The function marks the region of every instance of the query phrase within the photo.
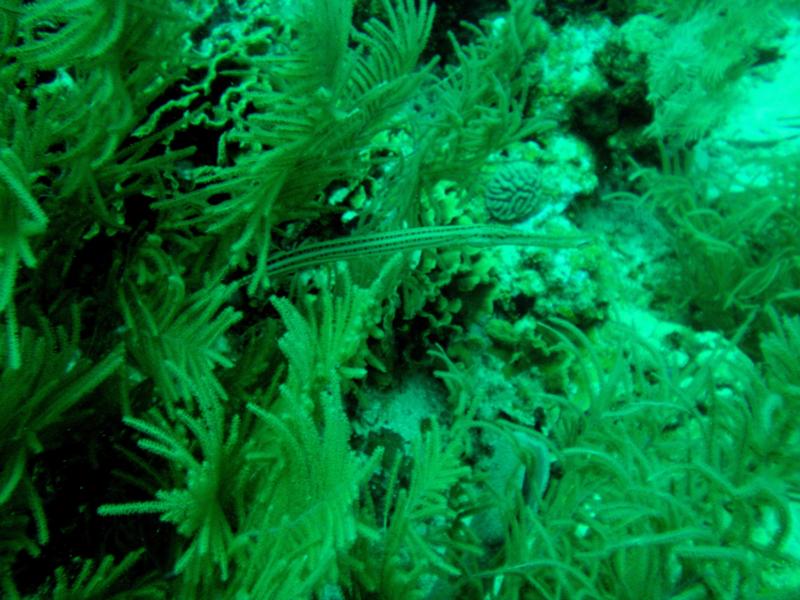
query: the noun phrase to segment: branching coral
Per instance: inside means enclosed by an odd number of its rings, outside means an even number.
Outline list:
[[[190,586],[214,584],[215,576],[205,570],[206,564],[214,564],[222,581],[228,579],[231,544],[234,538],[232,518],[243,514],[241,483],[243,479],[241,471],[245,466],[239,430],[240,423],[238,417],[232,417],[226,431],[226,421],[223,408],[216,400],[202,402],[202,421],[183,411],[177,415],[178,422],[185,428],[185,432],[177,431],[160,415],[154,414],[151,421],[129,417],[125,422],[146,436],[139,440],[139,447],[169,461],[178,479],[175,488],[159,490],[154,500],[105,505],[99,507],[99,513],[106,516],[160,513],[161,520],[174,524],[181,536],[190,540],[175,562],[175,573],[185,574]],[[199,447],[200,458],[195,456],[194,444]]]
[[[21,505],[33,515],[37,531],[37,542],[45,545],[49,536],[47,522],[40,493],[36,488],[32,474],[32,465],[36,455],[45,449],[58,447],[58,432],[65,417],[74,412],[79,405],[123,364],[122,348],[118,347],[95,362],[82,354],[75,338],[68,335],[62,327],[53,330],[44,323],[42,333],[25,326],[20,333],[19,352],[25,364],[24,370],[6,366],[0,375],[0,386],[3,391],[0,401],[0,428],[2,440],[0,450],[3,466],[0,476],[0,506]],[[73,334],[78,335],[77,323]]]
[[[759,597],[788,587],[777,579],[793,571],[791,503],[798,498],[796,413],[800,324],[786,313],[797,303],[796,172],[785,164],[784,179],[763,194],[710,196],[684,166],[638,171],[644,194],[676,236],[675,255],[685,269],[673,297],[689,292],[689,316],[677,301],[660,306],[687,320],[651,333],[618,298],[631,290],[614,241],[574,233],[587,210],[612,223],[594,193],[597,139],[578,143],[575,123],[555,123],[548,114],[570,115],[571,81],[553,82],[571,69],[554,64],[567,50],[549,4],[523,0],[466,31],[449,55],[430,60],[423,51],[434,26],[435,6],[426,0],[383,0],[378,16],[364,16],[352,0],[261,1],[0,0],[0,210],[0,334],[8,341],[0,350],[0,591],[9,598],[216,598],[233,600],[327,598],[532,598]],[[485,178],[487,162],[507,163],[539,159],[557,189],[587,196],[521,228],[484,224],[485,209],[472,184]],[[704,83],[731,78],[753,58],[728,47]],[[742,4],[729,14],[703,14],[710,35],[742,22]],[[668,297],[664,281],[650,281],[652,296]],[[657,125],[670,125],[659,98]],[[719,320],[719,332],[692,331]],[[599,15],[603,33],[616,26]],[[628,329],[609,322],[624,315]]]

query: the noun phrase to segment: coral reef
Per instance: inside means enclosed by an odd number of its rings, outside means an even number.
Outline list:
[[[470,3],[424,0],[0,0],[0,596],[11,599],[193,599],[698,599],[763,600],[800,596],[800,436],[800,268],[797,113],[800,24],[793,2],[730,0],[596,2],[517,0]]]

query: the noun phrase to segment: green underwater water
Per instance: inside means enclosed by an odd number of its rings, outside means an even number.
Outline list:
[[[498,1],[338,0],[0,0],[0,597],[15,599],[497,599],[774,600],[800,598],[800,79],[800,13],[792,0]]]

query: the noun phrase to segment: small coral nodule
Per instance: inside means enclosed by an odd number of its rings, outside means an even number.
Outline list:
[[[540,207],[542,199],[541,170],[531,162],[514,162],[500,168],[492,178],[486,189],[485,195],[486,207],[492,217],[500,221],[510,222],[522,220],[534,214]]]

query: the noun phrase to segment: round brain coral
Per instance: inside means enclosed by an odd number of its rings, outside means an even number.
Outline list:
[[[504,166],[497,171],[487,186],[485,196],[486,206],[491,216],[500,221],[515,221],[524,219],[534,214],[540,207],[542,201],[541,170],[531,162],[516,162]]]

